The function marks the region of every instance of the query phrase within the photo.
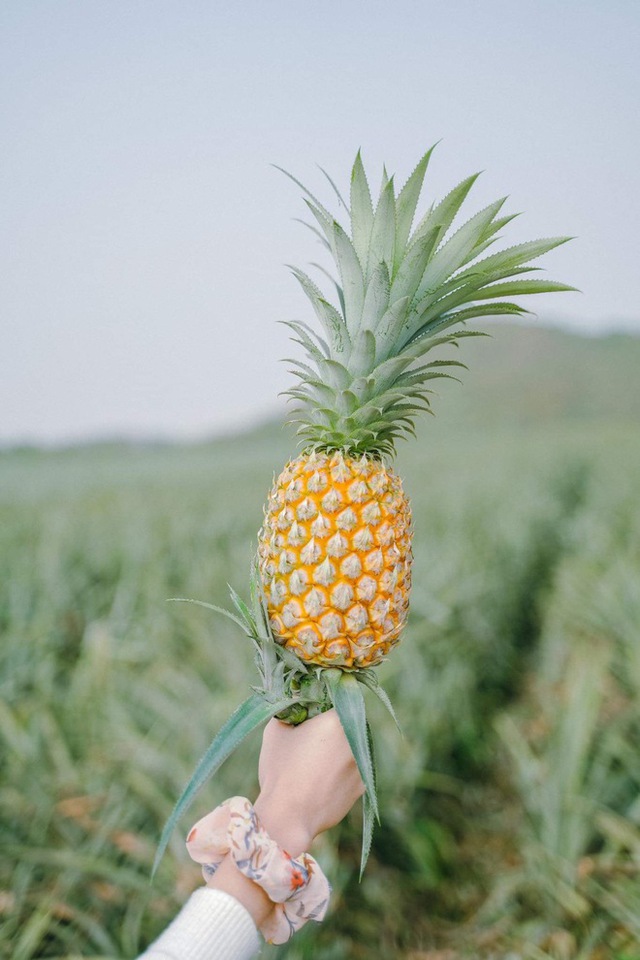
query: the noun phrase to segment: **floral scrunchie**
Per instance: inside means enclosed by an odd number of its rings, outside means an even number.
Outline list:
[[[196,823],[187,837],[187,849],[192,859],[201,864],[205,881],[209,881],[226,855],[231,854],[240,872],[262,887],[274,904],[274,911],[260,929],[266,941],[275,944],[284,943],[309,920],[321,921],[326,913],[331,888],[324,874],[314,858],[306,852],[294,859],[273,841],[262,826],[250,801],[243,797],[232,797]]]

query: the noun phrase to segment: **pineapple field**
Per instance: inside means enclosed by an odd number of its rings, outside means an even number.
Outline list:
[[[398,446],[397,466],[411,504],[414,529],[411,603],[408,625],[392,656],[375,669],[395,705],[403,738],[373,695],[367,702],[374,732],[382,825],[376,829],[364,877],[359,882],[361,817],[359,808],[312,849],[334,885],[327,921],[309,925],[285,947],[264,947],[263,956],[291,960],[640,960],[640,656],[640,339],[629,336],[581,337],[550,329],[486,323],[493,337],[463,341],[453,355],[470,366],[464,386],[443,381],[414,443]],[[291,430],[271,422],[249,433],[201,444],[99,444],[60,450],[13,449],[0,453],[0,832],[0,958],[133,958],[159,933],[202,879],[176,832],[152,885],[149,879],[160,832],[196,761],[254,680],[251,645],[229,621],[195,605],[165,603],[172,596],[226,604],[229,584],[245,592],[264,500],[276,473],[296,449]],[[255,797],[259,735],[254,733],[199,795],[181,830],[233,793]]]

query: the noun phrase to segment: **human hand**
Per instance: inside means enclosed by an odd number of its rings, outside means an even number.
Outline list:
[[[294,726],[272,719],[265,728],[259,763],[260,794],[254,806],[264,826],[272,837],[294,857],[307,849],[315,836],[340,822],[364,791],[364,786],[336,711],[332,709]]]
[[[254,807],[263,826],[274,841],[294,858],[307,851],[316,835],[340,822],[365,790],[345,735],[335,710],[329,710],[294,727],[274,718],[265,728],[259,763],[259,779],[261,790]],[[267,921],[275,907],[263,889],[239,871],[230,857],[226,857],[207,885],[232,895],[246,908],[259,927]],[[189,834],[191,838],[204,821],[199,821]]]

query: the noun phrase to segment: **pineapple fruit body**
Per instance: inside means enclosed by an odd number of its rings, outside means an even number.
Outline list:
[[[411,511],[399,477],[380,460],[364,455],[356,458],[341,452],[310,452],[290,461],[273,485],[265,510],[265,521],[259,536],[259,564],[274,638],[308,663],[351,670],[378,664],[398,641],[407,617],[411,570]]]

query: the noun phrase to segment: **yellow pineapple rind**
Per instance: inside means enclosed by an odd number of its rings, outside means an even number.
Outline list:
[[[399,477],[381,461],[365,456],[354,458],[339,452],[330,453],[311,451],[288,462],[268,496],[258,549],[260,575],[264,586],[272,629],[276,640],[295,652],[304,662],[352,670],[378,664],[399,639],[407,618],[411,571],[411,511]]]

